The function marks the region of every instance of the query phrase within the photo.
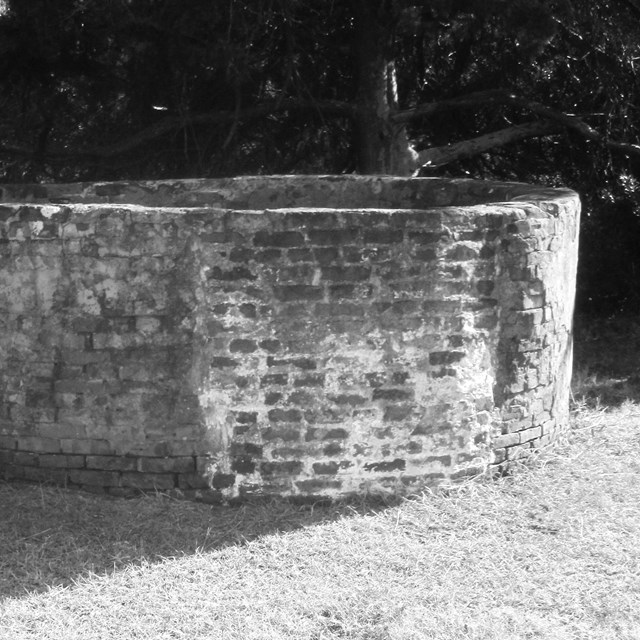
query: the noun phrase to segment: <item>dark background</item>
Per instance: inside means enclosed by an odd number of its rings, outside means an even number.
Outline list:
[[[421,174],[506,179],[572,187],[581,194],[584,206],[577,301],[580,313],[601,315],[640,311],[639,148],[618,148],[609,142],[637,143],[639,124],[640,11],[634,0],[437,0],[418,2],[399,0],[5,0],[0,3],[0,182],[148,179],[283,173],[346,173],[358,170],[358,144],[351,107],[366,108],[362,85],[368,57],[362,55],[362,15],[374,16],[383,44],[380,48],[396,80],[399,110],[449,101],[449,106],[408,122],[408,134],[419,150],[462,141],[532,120],[545,121],[545,105],[552,108],[557,131],[461,157]],[[520,102],[489,101],[478,96],[489,90],[503,90],[519,97]]]

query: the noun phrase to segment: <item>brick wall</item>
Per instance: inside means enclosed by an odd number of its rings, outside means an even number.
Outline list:
[[[573,192],[520,185],[455,180],[297,176],[293,177],[108,184],[0,186],[0,468],[4,477],[51,481],[119,495],[155,489],[211,500],[263,494],[316,495],[410,490],[503,465],[552,440],[567,423],[579,203]]]

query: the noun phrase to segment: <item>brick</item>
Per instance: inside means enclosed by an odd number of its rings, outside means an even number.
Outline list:
[[[270,427],[261,431],[262,438],[266,441],[282,440],[288,442],[298,441],[300,438],[300,433],[298,429],[293,427]]]
[[[502,435],[495,437],[492,441],[492,448],[496,449],[500,449],[511,446],[516,445],[520,443],[520,437],[518,432],[511,433]]]
[[[279,373],[275,374],[269,374],[262,376],[260,380],[262,386],[275,385],[286,385],[288,382],[288,374],[284,373]]]
[[[339,394],[329,396],[329,399],[337,404],[342,405],[348,405],[354,407],[361,406],[367,403],[368,399],[360,395],[354,394]]]
[[[345,429],[341,428],[333,428],[325,432],[322,439],[324,440],[337,439],[344,439],[348,438],[349,434]]]
[[[0,435],[0,448],[5,449],[15,449],[17,441],[15,437],[9,436]]]
[[[265,246],[285,248],[292,247],[298,247],[304,245],[305,241],[304,235],[297,231],[288,231],[271,233],[264,231],[260,231],[254,235],[254,244],[257,246]]]
[[[495,286],[494,282],[490,280],[481,280],[476,283],[476,288],[479,294],[483,296],[490,296],[494,290]]]
[[[313,261],[313,257],[312,250],[308,248],[299,248],[295,249],[290,249],[287,253],[288,258],[292,262],[309,262]]]
[[[32,452],[12,451],[13,457],[12,459],[14,464],[18,465],[31,466],[39,466],[39,460],[41,454],[31,453]],[[56,455],[55,453],[50,455]]]
[[[217,357],[213,357],[210,362],[211,366],[215,368],[226,368],[235,367],[239,364],[238,361],[232,358],[223,356],[219,356]]]
[[[281,344],[279,340],[273,339],[269,339],[265,340],[261,340],[258,344],[260,348],[270,353],[277,353],[281,348]]]
[[[334,461],[329,462],[321,462],[313,463],[312,467],[315,474],[322,475],[333,475],[337,474],[340,467],[338,463]]]
[[[182,439],[180,440],[176,440],[164,443],[164,453],[169,456],[195,456],[201,448],[201,443],[200,439],[196,440]]]
[[[221,473],[216,473],[211,479],[209,485],[214,489],[222,489],[231,487],[235,484],[236,478],[235,474]]]
[[[303,465],[301,461],[283,461],[281,462],[269,461],[267,462],[263,462],[260,466],[260,470],[262,475],[267,477],[277,475],[297,475],[302,471]]]
[[[113,448],[107,440],[99,439],[86,439],[73,437],[71,438],[65,438],[60,440],[60,447],[62,452],[68,454],[75,454],[106,455],[110,455],[114,453]]]
[[[268,248],[270,249],[265,249],[254,254],[254,259],[258,262],[266,264],[277,264],[281,259],[282,253],[280,249]]]
[[[272,450],[271,454],[274,459],[295,459],[307,456],[313,453],[308,447],[297,447],[290,446],[286,447],[278,447]]]
[[[81,455],[44,454],[38,456],[39,465],[42,467],[61,468],[71,469],[78,468],[83,468],[85,465],[85,457]]]
[[[393,244],[402,242],[403,238],[403,233],[401,229],[379,228],[375,229],[367,229],[364,233],[364,242],[374,244]]]
[[[413,391],[396,388],[375,388],[373,392],[373,400],[389,400],[393,401],[413,399]]]
[[[274,405],[278,403],[283,398],[283,394],[279,392],[267,392],[265,395],[265,399],[264,401],[266,405]]]
[[[455,351],[441,351],[439,352],[431,352],[429,355],[429,364],[434,366],[439,365],[449,365],[460,361],[466,356],[465,352]]]
[[[308,358],[293,358],[279,359],[272,356],[267,356],[267,367],[290,366],[303,370],[312,370],[316,369],[317,365],[315,361]]]
[[[436,243],[445,238],[449,235],[447,231],[430,232],[422,231],[409,231],[408,236],[409,240],[417,244],[432,244]]]
[[[256,306],[250,303],[243,303],[238,306],[238,309],[242,316],[252,319],[257,317],[257,313]]]
[[[19,437],[17,440],[17,449],[22,450],[39,453],[59,453],[61,449],[59,440],[46,438],[32,437]]]
[[[318,373],[314,374],[297,378],[293,381],[293,387],[322,387],[324,384],[324,374]]]
[[[429,456],[424,459],[424,463],[428,466],[434,465],[435,464],[440,465],[446,467],[450,467],[452,463],[452,459],[450,455],[445,455],[443,456]]]
[[[105,487],[115,487],[120,486],[120,475],[118,472],[98,470],[88,470],[70,470],[68,474],[69,480],[72,484]]]
[[[86,455],[86,467],[90,469],[110,471],[137,471],[137,458],[133,457],[101,455],[102,456],[92,455]]]
[[[474,327],[477,329],[481,329],[490,330],[495,329],[498,323],[498,317],[494,314],[490,315],[484,315],[474,318]]]
[[[253,258],[255,252],[252,248],[244,247],[234,247],[231,251],[229,255],[229,259],[233,262],[247,262]]]
[[[464,245],[457,245],[448,251],[446,255],[447,259],[457,261],[467,261],[472,260],[478,257],[478,251],[471,247]]]
[[[82,420],[80,424],[76,423],[63,422],[53,423],[45,423],[37,425],[37,434],[43,437],[55,439],[82,439],[86,437],[86,427]],[[58,415],[58,419],[60,419],[60,415]]]
[[[324,447],[322,451],[324,456],[331,457],[344,454],[344,449],[342,445],[336,442],[333,442],[328,444]]]
[[[496,248],[492,246],[486,244],[481,247],[479,254],[479,258],[484,259],[491,259],[495,256]]]
[[[302,419],[302,413],[297,409],[273,409],[268,412],[268,417],[270,421],[275,422],[300,422]]]
[[[242,424],[257,424],[257,413],[255,412],[239,411],[234,413],[235,419],[237,423]]]
[[[315,245],[324,245],[337,246],[353,242],[357,240],[359,235],[359,228],[345,228],[343,229],[311,229],[308,234],[310,242]]]
[[[255,471],[256,464],[252,457],[248,455],[240,455],[236,456],[232,459],[231,468],[234,473],[242,474],[246,475],[251,474]]]
[[[300,492],[308,494],[312,494],[315,492],[323,491],[329,489],[335,491],[339,490],[342,486],[342,481],[335,479],[329,479],[313,478],[315,479],[310,479],[298,481],[295,484]]]
[[[329,293],[331,297],[336,298],[350,298],[355,296],[357,292],[356,285],[352,284],[338,284],[336,285],[331,285],[329,288]]]
[[[73,331],[80,333],[92,333],[104,330],[105,326],[105,319],[100,316],[83,316],[81,317],[76,317],[71,320],[70,326]]]
[[[303,390],[297,390],[287,396],[287,402],[295,405],[307,407],[311,405],[315,400],[315,396],[307,391]]]
[[[413,441],[408,441],[397,447],[396,450],[399,452],[405,452],[408,454],[420,454],[423,450],[423,445],[421,442]]]
[[[387,461],[383,461],[368,463],[363,466],[366,471],[380,472],[401,471],[406,468],[406,462],[402,459],[396,458],[396,459]]]
[[[75,471],[66,472],[68,471],[64,469],[54,468],[43,468],[26,466],[21,471],[20,477],[30,481],[39,482],[49,482],[61,485],[66,485],[68,476]]]
[[[216,315],[224,315],[229,311],[230,305],[228,304],[217,304],[212,307],[211,308],[212,313]]]
[[[209,278],[224,281],[251,280],[255,280],[257,277],[250,269],[244,266],[238,266],[224,270],[221,268],[216,266],[211,269],[208,275]]]
[[[62,354],[62,358],[65,364],[81,366],[96,363],[104,363],[110,359],[110,355],[108,351],[73,351],[67,350]]]
[[[316,316],[334,316],[357,317],[363,317],[366,313],[366,309],[361,304],[353,303],[318,303],[315,307]]]
[[[286,285],[274,287],[274,295],[276,299],[284,302],[302,300],[319,300],[323,298],[324,292],[322,288],[315,286],[298,284],[300,285]]]
[[[333,262],[338,259],[339,255],[339,250],[335,247],[317,247],[313,250],[313,254],[317,263],[321,265],[325,265]]]
[[[315,274],[315,268],[309,264],[297,264],[290,266],[280,266],[277,270],[277,278],[279,282],[284,282],[289,281],[298,282],[302,281],[311,282]]]
[[[25,396],[25,406],[30,407],[45,407],[54,406],[53,394],[52,394],[51,390],[27,389]]]
[[[438,253],[435,248],[427,247],[420,247],[414,252],[413,256],[415,259],[426,262],[432,262],[438,260]]]
[[[254,340],[244,339],[236,339],[232,340],[229,346],[229,351],[232,353],[251,353],[257,350],[258,346]]]
[[[529,442],[538,438],[542,435],[542,427],[536,426],[519,432],[520,438],[520,443],[523,444]]]
[[[356,282],[368,280],[371,275],[371,268],[367,266],[353,265],[347,266],[327,266],[322,268],[322,274],[323,278],[329,281],[339,281]]]
[[[6,480],[25,479],[25,473],[26,469],[24,466],[9,464],[5,464],[7,465],[0,466],[0,478]]]
[[[140,457],[138,461],[138,471],[145,473],[191,473],[195,471],[195,464],[193,456],[175,456],[171,457],[164,457],[160,458],[150,457]]]
[[[384,410],[384,421],[401,421],[411,416],[413,409],[412,405],[387,405]]]

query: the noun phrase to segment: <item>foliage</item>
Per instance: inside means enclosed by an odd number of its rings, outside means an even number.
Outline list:
[[[193,0],[187,7],[179,0],[5,0],[0,7],[0,175],[1,181],[80,180],[215,176],[255,173],[325,173],[398,171],[408,165],[385,161],[378,145],[387,144],[392,155],[410,151],[405,141],[411,139],[422,174],[467,175],[569,185],[582,193],[585,205],[583,260],[589,279],[579,300],[606,299],[609,306],[631,305],[640,281],[635,248],[626,239],[638,237],[638,173],[640,169],[638,77],[640,6],[636,0],[435,0],[418,2],[407,0]],[[592,238],[607,242],[606,255]],[[372,144],[368,160],[361,150]],[[597,265],[606,256],[607,270]]]

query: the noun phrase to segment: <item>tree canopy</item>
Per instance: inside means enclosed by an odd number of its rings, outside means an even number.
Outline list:
[[[624,236],[638,216],[639,128],[640,1],[630,0],[274,0],[2,0],[0,10],[0,181],[87,180],[218,176],[253,173],[384,173],[492,177],[565,184],[579,190],[593,215],[586,231],[597,237],[613,222],[601,212],[617,212]]]

